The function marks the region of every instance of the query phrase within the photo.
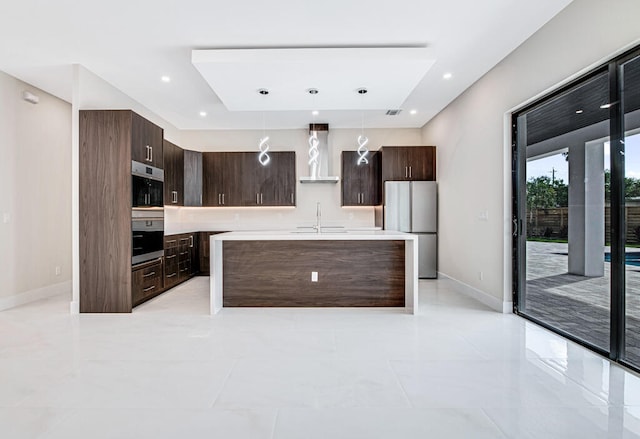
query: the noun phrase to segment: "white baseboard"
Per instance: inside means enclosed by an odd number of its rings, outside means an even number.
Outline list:
[[[488,306],[492,309],[501,313],[513,313],[513,302],[509,301],[502,301],[495,297],[487,293],[438,271],[438,276],[449,279],[456,284],[460,292]]]
[[[0,311],[6,310],[12,308],[43,299],[67,293],[71,297],[72,285],[71,280],[31,290],[18,294],[2,298],[0,298]]]

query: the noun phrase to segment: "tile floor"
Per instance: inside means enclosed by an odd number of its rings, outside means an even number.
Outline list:
[[[225,309],[218,316],[208,316],[208,278],[196,278],[136,309],[132,315],[68,315],[68,297],[57,297],[0,313],[0,438],[157,438],[296,438],[546,438],[640,438],[640,378],[586,350],[516,316],[499,314],[456,292],[453,282],[445,280],[420,282],[420,315],[414,316],[391,309]]]

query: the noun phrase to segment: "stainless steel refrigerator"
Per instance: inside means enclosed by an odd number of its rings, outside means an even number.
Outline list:
[[[384,220],[384,229],[410,233],[418,235],[418,241],[419,255],[418,259],[419,269],[419,278],[437,278],[437,183],[433,181],[386,181],[385,185]]]

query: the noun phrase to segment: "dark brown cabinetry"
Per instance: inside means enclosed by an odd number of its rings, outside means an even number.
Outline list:
[[[199,256],[199,272],[201,275],[210,276],[210,237],[213,235],[225,232],[214,231],[216,232],[198,232],[199,238],[198,252]]]
[[[154,146],[152,161],[147,163],[162,168],[162,130],[129,110],[82,110],[79,117],[79,250],[80,313],[116,312],[132,312],[132,191],[131,160],[144,161],[146,154],[146,145]]]
[[[242,206],[295,206],[295,152],[273,152],[269,154],[271,158],[267,165],[263,166],[258,159],[259,153],[243,153],[243,163],[242,172],[246,177],[242,184],[243,188]]]
[[[382,181],[407,180],[412,181],[425,180],[432,181],[436,181],[436,151],[434,146],[400,147],[388,147],[386,146],[381,149],[382,153]]]
[[[133,306],[136,306],[145,301],[160,294],[163,290],[163,269],[162,258],[135,266],[132,271],[132,298]]]
[[[242,174],[243,153],[227,152],[208,152],[203,154],[203,205],[208,206],[242,206],[242,182],[244,177]]]
[[[164,272],[164,285],[166,289],[171,288],[179,283],[178,244],[178,235],[168,235],[164,237],[164,259],[165,263]]]
[[[295,172],[295,152],[270,152],[271,160],[267,166],[262,166],[258,160],[258,153],[240,152],[203,153],[203,206],[295,206],[296,177]]]
[[[202,206],[203,167],[202,162],[202,153],[188,150],[184,150],[184,206]]]
[[[165,289],[168,289],[190,278],[198,272],[198,233],[183,233],[185,234],[165,235],[164,240],[165,261],[164,280]]]
[[[174,206],[184,206],[184,150],[170,142],[164,140],[163,146],[164,164],[164,204]]]
[[[367,158],[369,163],[357,163],[359,156],[356,151],[342,151],[342,206],[375,206],[381,204],[381,154],[378,152],[371,152]]]
[[[139,162],[159,168],[163,169],[163,129],[133,112],[130,112],[132,120],[131,153],[131,159]]]

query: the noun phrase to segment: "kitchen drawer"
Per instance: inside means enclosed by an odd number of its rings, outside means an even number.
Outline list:
[[[136,266],[132,271],[132,301],[134,306],[139,304],[150,298],[155,296],[163,291],[163,268],[162,259],[158,259],[158,260]]]

